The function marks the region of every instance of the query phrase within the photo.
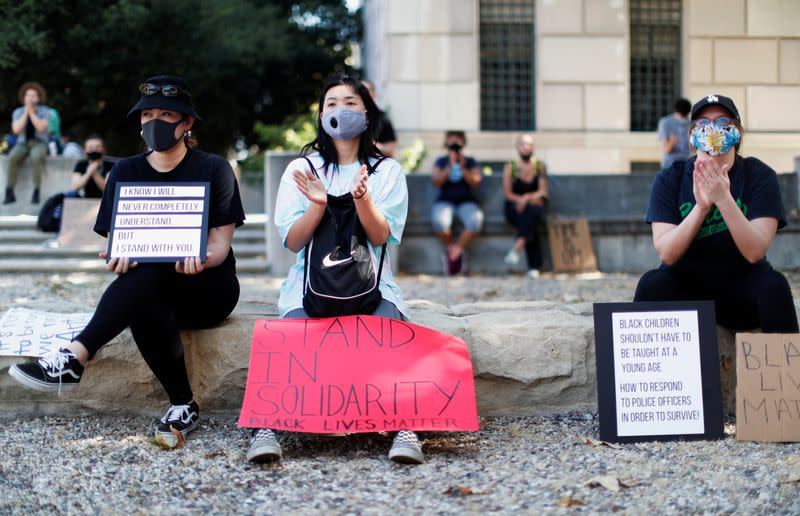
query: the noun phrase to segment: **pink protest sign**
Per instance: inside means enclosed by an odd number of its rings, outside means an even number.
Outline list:
[[[260,320],[255,324],[247,386],[239,421],[239,426],[317,433],[397,431],[401,429],[435,431],[478,431],[478,426],[472,366],[467,347],[461,339],[410,323],[374,316],[349,316],[340,318]]]

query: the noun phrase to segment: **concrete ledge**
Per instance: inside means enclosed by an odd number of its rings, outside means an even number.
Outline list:
[[[32,180],[32,167],[29,159],[25,160],[19,172],[15,187],[16,202],[9,205],[0,205],[0,215],[17,215],[21,214],[38,215],[42,205],[49,197],[57,193],[68,191],[71,185],[71,178],[74,166],[79,158],[47,157],[41,185],[41,204],[34,205],[30,204],[33,189]],[[8,156],[4,155],[0,157],[1,182],[0,193],[4,194],[7,183],[7,176]]]
[[[484,302],[447,307],[423,301],[413,301],[410,305],[413,322],[465,339],[472,357],[479,413],[486,416],[513,416],[573,410],[596,410],[596,381],[592,305],[588,303],[569,305],[543,301],[531,302]],[[72,414],[87,412],[153,414],[163,410],[167,397],[142,359],[128,330],[100,351],[89,367],[78,390],[58,397],[25,389],[7,374],[7,368],[20,358],[0,356],[0,418],[57,413]],[[197,400],[205,413],[237,414],[244,394],[253,324],[256,319],[277,317],[275,304],[241,303],[233,315],[213,330],[186,331],[182,334],[191,383]],[[723,398],[726,411],[732,412],[735,388],[734,341],[732,332],[720,328],[720,351],[722,367]],[[68,307],[58,307],[59,311],[70,311]]]

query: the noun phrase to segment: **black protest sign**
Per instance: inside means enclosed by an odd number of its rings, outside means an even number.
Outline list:
[[[713,301],[688,302],[594,303],[595,341],[600,439],[611,442],[632,442],[658,440],[722,438],[723,434],[720,377]]]
[[[189,257],[198,257],[205,263],[208,232],[209,186],[208,182],[182,182],[178,183],[117,183],[108,245],[107,260],[126,257],[136,262],[170,262]]]

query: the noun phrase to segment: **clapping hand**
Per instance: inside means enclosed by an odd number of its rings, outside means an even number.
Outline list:
[[[351,193],[354,199],[359,199],[367,193],[368,179],[367,165],[362,165],[358,172],[355,174],[352,186]]]
[[[293,177],[299,191],[310,201],[315,204],[322,205],[327,205],[327,193],[325,188],[317,176],[310,170],[305,171],[293,170]]]
[[[730,196],[729,164],[719,165],[714,159],[708,159],[702,160],[698,159],[695,163],[695,174],[701,195],[708,204],[717,204],[724,200],[726,196]]]

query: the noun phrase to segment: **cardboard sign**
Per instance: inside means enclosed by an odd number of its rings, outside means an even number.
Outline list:
[[[736,335],[737,386],[736,391],[736,440],[742,440],[776,442],[800,442],[800,334],[762,334],[740,333]]]
[[[461,339],[410,323],[374,316],[349,316],[348,318],[259,320],[255,325],[245,397],[239,420],[239,426],[317,433],[352,433],[407,430],[446,431],[479,430],[472,367],[467,347]]]
[[[0,319],[0,355],[9,356],[25,356],[40,357],[69,343],[82,331],[92,317],[93,313],[52,313],[16,307],[12,307]]]
[[[600,439],[611,442],[630,442],[650,440],[721,438],[723,434],[720,378],[713,301],[695,302],[625,303],[594,304],[594,311],[600,427]]]
[[[99,199],[72,198],[68,197],[64,199],[58,243],[60,248],[77,249],[89,247],[100,251],[104,248],[106,243],[105,239],[93,231],[94,226],[101,200]]]
[[[548,236],[551,252],[553,272],[589,272],[598,270],[587,218],[578,219],[559,219],[547,221]]]
[[[187,257],[200,257],[202,262],[206,262],[208,224],[209,183],[117,183],[107,255],[108,259],[126,257],[139,262],[171,262]]]

